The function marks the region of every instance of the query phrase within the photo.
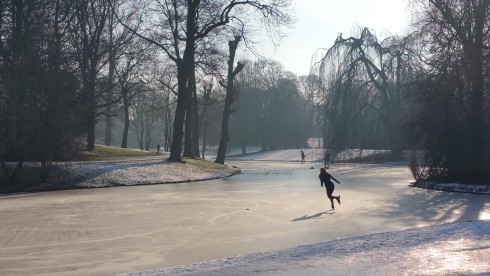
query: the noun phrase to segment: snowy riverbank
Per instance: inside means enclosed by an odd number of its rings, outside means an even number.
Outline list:
[[[63,187],[67,188],[71,187],[76,188],[93,188],[119,186],[153,184],[176,183],[197,181],[228,177],[240,172],[239,169],[228,166],[224,166],[216,164],[214,167],[201,167],[187,163],[179,163],[166,161],[164,157],[155,158],[138,159],[109,162],[75,162],[68,165],[63,169],[66,173],[70,175],[71,181],[62,185]]]
[[[482,221],[457,223],[428,227],[415,228],[396,232],[382,233],[315,244],[301,246],[289,249],[257,253],[182,266],[171,267],[150,271],[136,272],[125,274],[130,276],[171,275],[303,275],[433,275],[490,275],[490,263],[488,259],[490,252],[490,220]]]
[[[185,164],[166,161],[166,154],[158,157],[140,158],[133,158],[126,160],[102,162],[74,162],[58,167],[62,174],[67,174],[71,181],[52,187],[52,189],[91,188],[152,184],[175,183],[205,180],[227,177],[239,173],[239,169],[228,166],[212,169],[207,169]],[[227,157],[227,161],[267,161],[300,162],[300,149],[295,149],[263,152],[256,152],[248,154]],[[450,192],[477,193],[490,194],[490,186],[480,185],[465,185],[453,183],[419,183],[413,187],[440,190]],[[324,153],[323,149],[310,148],[304,149],[306,162],[318,165]],[[372,155],[384,154],[384,151],[365,150],[361,152],[347,152],[339,154],[336,162],[342,162],[350,158],[355,154],[359,157],[366,157]],[[404,165],[407,163],[397,162],[393,164]]]

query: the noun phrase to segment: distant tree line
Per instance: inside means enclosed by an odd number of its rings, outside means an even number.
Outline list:
[[[307,111],[309,105],[299,85],[298,77],[291,73],[285,71],[280,63],[270,60],[248,63],[245,69],[238,77],[237,83],[238,97],[236,112],[231,120],[231,142],[233,146],[242,148],[242,153],[246,153],[246,146],[259,146],[262,151],[305,147],[312,131],[312,127],[309,123],[311,116]]]
[[[475,183],[490,183],[489,103],[490,67],[490,1],[480,0],[421,0],[410,2],[415,20],[412,31],[406,36],[389,36],[381,40],[370,28],[358,28],[351,37],[346,38],[340,33],[332,47],[318,52],[318,58],[312,67],[312,74],[317,76],[318,98],[322,110],[319,114],[323,124],[325,147],[338,151],[348,148],[364,148],[390,149],[393,158],[398,158],[405,147],[414,149],[410,165],[413,174],[417,181],[451,181]]]

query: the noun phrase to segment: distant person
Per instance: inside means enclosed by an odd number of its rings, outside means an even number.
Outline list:
[[[157,153],[161,152],[160,151],[161,146],[158,142],[157,147]]]
[[[324,157],[324,166],[325,168],[329,168],[330,159],[330,155],[329,151],[326,151]]]
[[[305,154],[302,150],[301,152],[301,164],[304,164],[305,162]]]
[[[320,168],[320,171],[319,178],[321,182],[321,186],[322,188],[325,183],[326,192],[329,199],[331,203],[331,207],[333,210],[335,209],[333,199],[336,199],[339,205],[341,204],[340,198],[340,194],[339,196],[332,196],[335,186],[331,179],[332,179],[339,184],[340,184],[340,182],[334,178],[331,174],[329,174],[325,168]]]

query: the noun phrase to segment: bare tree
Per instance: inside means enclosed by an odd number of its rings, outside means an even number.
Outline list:
[[[122,148],[127,148],[128,135],[130,124],[130,111],[134,103],[133,100],[140,94],[150,91],[146,86],[143,77],[145,68],[145,63],[149,63],[153,57],[151,53],[151,47],[148,47],[144,41],[138,40],[140,41],[135,41],[128,47],[124,53],[124,58],[121,59],[115,70],[117,78],[118,87],[119,87],[122,99],[124,114],[124,124],[123,137],[121,145]]]
[[[409,70],[408,63],[404,61],[410,53],[405,45],[411,41],[410,36],[400,38],[395,36],[389,37],[380,42],[372,31],[367,28],[363,28],[358,36],[343,38],[340,33],[333,46],[325,52],[320,62],[316,63],[313,71],[318,72],[323,82],[333,84],[330,89],[339,85],[345,87],[356,82],[365,87],[364,91],[369,91],[371,95],[364,104],[358,106],[362,109],[368,107],[376,112],[383,123],[389,142],[392,154],[395,158],[400,156],[403,143],[401,132],[401,118],[403,107],[402,96],[404,82],[403,78],[409,76]],[[343,89],[331,91],[352,91]]]
[[[153,107],[153,101],[155,101],[157,97],[156,93],[152,91],[148,91],[147,93],[140,93],[135,96],[135,100],[132,106],[132,117],[131,122],[132,130],[136,135],[140,150],[149,150],[153,139],[154,129],[157,123],[157,115],[159,115]]]
[[[177,92],[176,90],[177,84],[176,77],[176,73],[173,67],[172,67],[167,64],[159,66],[164,68],[163,70],[159,70],[159,72],[154,74],[155,76],[155,80],[157,83],[158,88],[161,92],[163,97],[163,101],[162,106],[155,107],[160,110],[164,110],[163,118],[164,128],[164,140],[163,147],[165,151],[169,151],[170,149],[172,133],[172,128],[175,109]]]
[[[214,32],[226,26],[237,27],[241,32],[246,26],[242,24],[247,21],[247,17],[253,12],[257,12],[260,16],[258,17],[266,27],[278,29],[282,24],[288,24],[291,20],[286,10],[290,5],[289,0],[251,1],[221,0],[209,1],[189,0],[184,3],[174,0],[155,0],[146,6],[146,18],[155,19],[159,22],[154,22],[147,32],[138,33],[139,37],[153,43],[161,48],[165,53],[177,66],[178,86],[178,96],[174,124],[172,143],[169,160],[176,161],[181,161],[182,147],[182,139],[184,135],[184,122],[188,111],[187,124],[192,125],[192,103],[190,103],[196,88],[195,75],[195,65],[196,43],[204,39]],[[192,143],[192,135],[187,135],[184,143],[186,151],[184,155],[193,157],[196,153]],[[192,131],[188,125],[188,132]]]
[[[226,83],[220,83],[226,90],[225,104],[224,107],[221,128],[221,136],[216,159],[214,163],[224,164],[226,151],[227,149],[229,138],[229,122],[230,116],[234,111],[232,108],[235,98],[235,92],[236,88],[234,84],[235,77],[243,70],[245,64],[238,62],[237,67],[234,66],[234,62],[237,48],[241,38],[240,36],[236,36],[234,40],[229,42],[229,53],[228,66],[227,79]]]
[[[96,83],[100,72],[107,61],[106,50],[103,39],[104,30],[107,26],[107,22],[111,11],[109,6],[109,2],[104,0],[81,0],[76,2],[75,9],[77,25],[72,28],[73,40],[73,44],[77,52],[77,57],[82,85],[82,104],[86,110],[85,115],[85,119],[87,134],[87,150],[93,151],[95,143],[95,133],[96,117],[99,115],[97,110],[99,106],[102,93],[96,89]]]
[[[429,177],[447,180],[458,180],[466,182],[490,182],[490,176],[488,166],[490,159],[490,152],[488,126],[488,76],[490,53],[490,1],[484,0],[431,0],[427,1],[411,1],[419,16],[416,26],[420,35],[419,45],[421,66],[420,73],[424,75],[416,84],[416,91],[425,92],[428,98],[419,96],[418,100],[430,98],[435,103],[446,108],[444,116],[434,117],[440,122],[437,129],[423,118],[419,116],[417,131],[424,128],[428,135],[424,135],[425,140],[419,139],[428,150],[430,167],[434,169],[429,173]],[[420,108],[421,115],[431,113],[429,109]],[[445,133],[447,142],[443,143],[440,138],[441,133]],[[446,88],[441,91],[440,87]]]
[[[74,2],[58,0],[46,2],[34,1],[1,1],[0,6],[0,150],[0,158],[4,171],[11,175],[11,180],[15,181],[24,161],[29,160],[41,162],[40,180],[45,181],[49,174],[49,166],[52,161],[64,159],[72,153],[75,135],[80,127],[76,115],[80,114],[77,103],[78,82],[71,66],[71,46],[66,38],[73,23],[73,14],[72,9]],[[8,168],[4,162],[6,158],[19,162],[15,169]]]
[[[207,141],[207,137],[213,122],[210,122],[210,109],[211,105],[216,102],[213,99],[213,84],[210,82],[208,82],[203,85],[202,103],[202,107],[201,112],[199,116],[200,122],[199,122],[203,129],[202,134],[202,151],[201,156],[204,160],[206,149]]]

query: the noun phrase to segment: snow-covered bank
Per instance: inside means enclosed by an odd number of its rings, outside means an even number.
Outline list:
[[[71,181],[62,184],[57,188],[95,188],[117,186],[134,185],[155,184],[189,182],[227,177],[239,173],[239,169],[227,166],[215,165],[215,168],[204,168],[186,163],[179,163],[162,160],[164,158],[148,158],[144,159],[130,160],[112,162],[74,162],[60,168],[61,172],[68,174]]]
[[[131,276],[154,275],[490,275],[490,263],[487,258],[490,254],[490,221],[482,221],[458,223],[427,227],[415,228],[397,232],[382,233],[303,246],[282,250],[251,254],[182,266],[171,267],[152,271],[135,272],[127,274]]]
[[[423,182],[419,183],[413,184],[414,187],[422,188],[452,192],[473,193],[490,194],[490,186],[486,185],[472,185],[452,183],[446,183],[426,182]]]
[[[239,172],[238,168],[229,167],[225,167],[218,169],[205,169],[190,165],[165,161],[163,157],[156,158],[151,158],[133,159],[117,162],[74,162],[62,167],[73,181],[64,184],[59,188],[67,188],[71,185],[72,188],[87,188],[106,187],[126,185],[156,184],[185,182],[214,179],[231,176]],[[227,161],[274,161],[301,162],[300,149],[290,149],[262,152],[256,152],[244,155],[240,155],[227,157]],[[415,187],[453,192],[478,193],[490,194],[490,186],[482,185],[467,185],[451,183],[419,183],[412,185]],[[314,163],[320,162],[323,158],[324,150],[317,148],[302,149],[304,150],[307,162]],[[384,154],[384,151],[364,150],[361,155],[366,157],[372,155]],[[339,155],[339,159],[352,157],[352,153],[346,152]]]

